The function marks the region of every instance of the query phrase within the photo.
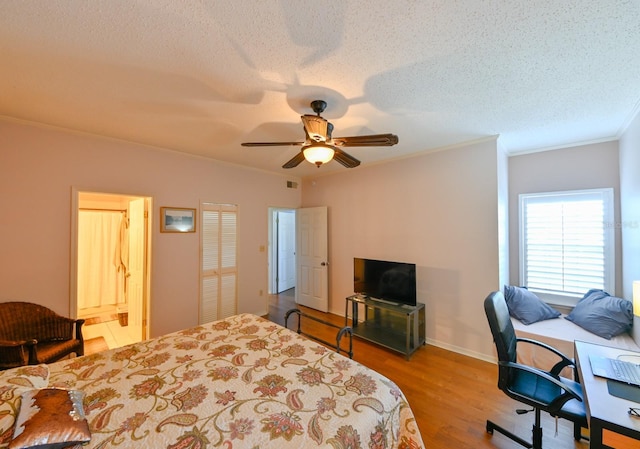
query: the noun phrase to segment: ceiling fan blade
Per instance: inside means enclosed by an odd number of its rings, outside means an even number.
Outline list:
[[[329,137],[328,127],[329,123],[323,118],[319,116],[313,115],[302,115],[301,117],[306,133],[310,140],[317,142],[325,142]]]
[[[374,146],[391,146],[398,143],[398,135],[390,134],[382,134],[361,136],[343,137],[337,137],[333,138],[333,144],[342,147],[351,147]]]
[[[247,147],[270,146],[300,146],[304,145],[305,142],[244,142],[240,145]]]
[[[341,150],[337,148],[334,148],[335,153],[333,159],[335,160],[344,166],[348,168],[352,168],[356,167],[360,165],[360,161],[352,156]]]
[[[299,153],[283,165],[282,168],[289,169],[289,168],[293,168],[297,166],[302,162],[305,160],[304,154],[301,150]]]

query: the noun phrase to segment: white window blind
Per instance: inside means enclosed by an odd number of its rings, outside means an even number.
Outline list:
[[[591,288],[603,289],[613,294],[614,278],[613,200],[613,189],[591,189],[593,190],[528,194],[520,194],[520,265],[521,283],[537,293],[546,294],[548,299],[555,297],[580,297]]]
[[[200,324],[228,317],[237,313],[237,244],[236,240],[237,214],[237,206],[233,205],[202,203],[201,208],[201,268],[200,311],[199,318]]]

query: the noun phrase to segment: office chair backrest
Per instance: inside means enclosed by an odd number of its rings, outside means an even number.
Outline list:
[[[484,307],[496,348],[499,361],[504,362],[517,362],[517,337],[514,330],[504,296],[501,292],[497,291],[490,294],[484,301]],[[499,388],[503,389],[509,387],[512,370],[507,369],[500,366],[499,371]]]

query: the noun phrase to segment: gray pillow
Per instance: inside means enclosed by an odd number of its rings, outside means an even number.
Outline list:
[[[509,286],[504,285],[504,294],[507,306],[512,317],[516,318],[526,325],[540,321],[559,317],[561,314],[543,301],[536,295],[523,287]]]
[[[633,310],[631,301],[621,298],[611,296],[602,290],[593,289],[588,291],[566,318],[581,327],[597,335],[606,339],[610,339],[617,335],[630,331],[633,321]]]

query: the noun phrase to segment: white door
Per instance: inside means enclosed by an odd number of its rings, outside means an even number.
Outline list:
[[[296,303],[325,312],[328,312],[328,249],[327,226],[327,207],[299,208],[296,215],[296,258],[297,264]]]
[[[296,282],[295,275],[296,271],[295,262],[295,215],[294,211],[279,211],[277,214],[277,243],[278,261],[277,265],[278,269],[277,278],[277,293],[293,288]]]
[[[128,306],[128,325],[127,330],[131,338],[136,342],[140,341],[145,339],[145,333],[144,286],[145,258],[145,199],[139,198],[129,202],[129,267],[128,265],[129,275],[126,281],[126,290]]]
[[[201,212],[200,299],[199,324],[229,317],[237,313],[237,243],[236,239],[237,223],[237,206],[225,204],[201,203]]]

